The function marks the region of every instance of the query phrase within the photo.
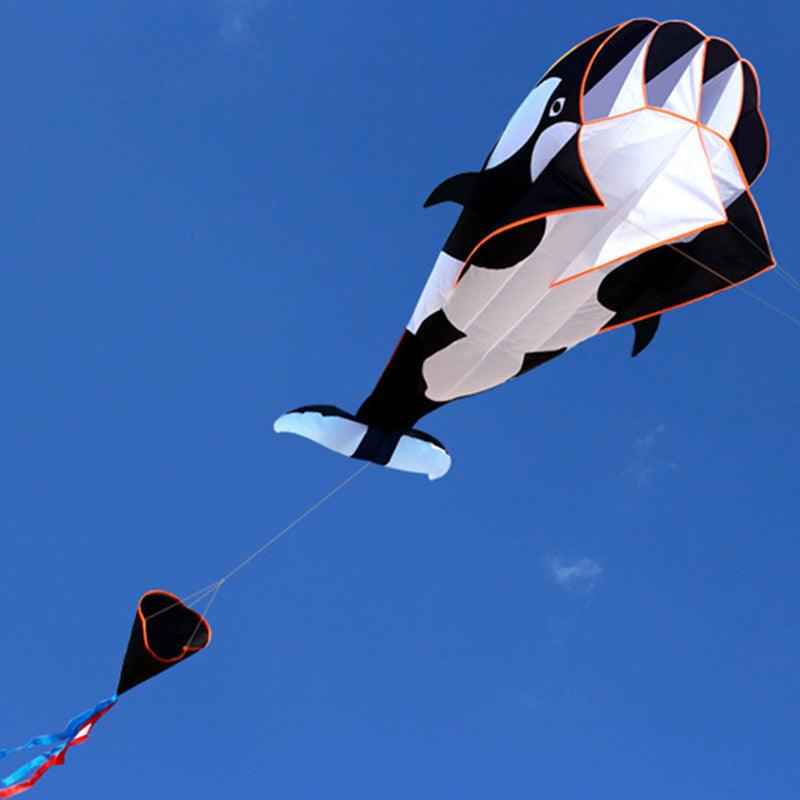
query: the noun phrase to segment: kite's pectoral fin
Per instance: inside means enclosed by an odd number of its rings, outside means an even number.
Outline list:
[[[369,461],[402,471],[425,474],[432,480],[439,478],[449,470],[451,459],[443,445],[431,436],[416,430],[386,430],[360,421],[352,415],[332,406],[306,406],[284,414],[275,421],[273,427],[276,432],[290,432],[308,439],[336,452],[357,459]]]
[[[635,335],[633,347],[631,355],[634,357],[647,347],[654,337],[659,325],[660,319],[660,315],[657,314],[652,316],[637,320],[633,324]]]

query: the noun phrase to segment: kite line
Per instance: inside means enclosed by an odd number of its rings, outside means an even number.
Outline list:
[[[198,604],[205,598],[210,597],[204,608],[203,615],[204,616],[216,598],[223,584],[266,550],[297,525],[326,502],[368,468],[370,462],[366,462],[348,477],[309,507],[277,533],[251,553],[221,578],[205,587],[181,599],[182,603],[190,607]],[[177,601],[171,606],[166,607],[146,616],[147,621],[168,611],[178,605]]]
[[[785,268],[775,262],[775,269],[780,278],[795,291],[800,293],[800,281]],[[763,255],[769,258],[770,254],[767,252],[743,230],[729,219],[728,222],[731,226],[736,231],[750,244]]]
[[[73,718],[61,732],[36,736],[21,746],[0,750],[0,761],[9,755],[35,748],[50,748],[36,756],[0,780],[0,800],[13,797],[32,787],[51,767],[63,764],[69,750],[87,739],[95,723],[115,705],[119,696],[124,692],[204,648],[210,640],[210,629],[204,617],[225,582],[348,484],[369,466],[367,462],[249,555],[217,581],[182,600],[168,592],[148,591],[140,601],[116,692],[90,709]],[[189,607],[208,597],[202,616]]]
[[[205,598],[209,598],[203,612],[203,617],[207,613],[223,585],[227,581],[353,480],[369,466],[368,461],[319,500],[314,503],[270,539],[259,547],[221,578],[213,583],[183,598],[182,602],[189,606],[197,605]],[[759,295],[741,286],[745,281],[736,282],[685,251],[673,243],[667,243],[668,247],[732,287],[736,288],[774,312],[784,317],[800,327],[800,319],[776,306]],[[776,262],[775,266],[778,276],[795,291],[800,293],[800,281]],[[770,254],[737,225],[728,218],[728,223],[753,247],[763,255],[769,258]],[[619,212],[612,210],[614,214],[656,241],[660,241],[656,235],[632,221],[623,217]],[[169,607],[156,612],[153,616],[169,611]],[[201,624],[198,620],[198,629]]]
[[[745,288],[741,284],[750,279],[737,282],[729,278],[681,249],[674,243],[666,243],[666,246],[711,274],[755,300],[774,312],[784,317],[800,328],[800,318],[793,315],[776,306],[759,295]],[[775,263],[774,266],[781,279],[797,292],[800,293],[800,281],[784,268]],[[609,209],[614,215],[651,238],[655,241],[662,241],[655,234],[622,215],[614,209]],[[763,255],[769,258],[770,254],[766,251],[737,225],[729,219],[727,223]]]

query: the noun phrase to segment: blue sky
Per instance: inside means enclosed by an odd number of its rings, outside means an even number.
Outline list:
[[[4,556],[0,596],[0,748],[52,730],[113,691],[138,597],[152,587],[186,595],[216,580],[359,466],[271,428],[275,416],[303,404],[332,403],[354,411],[375,383],[398,338],[457,212],[451,207],[421,208],[430,190],[449,175],[479,167],[511,113],[550,64],[581,39],[630,17],[681,18],[730,41],[757,67],[771,143],[770,162],[754,189],[778,262],[798,274],[795,212],[797,11],[782,3],[516,3],[511,0],[361,4],[255,0],[4,2],[0,17],[2,255],[0,513]],[[454,467],[440,482],[372,467],[225,585],[209,613],[214,638],[206,652],[126,695],[83,745],[33,791],[44,797],[496,798],[791,798],[800,790],[797,583],[799,330],[736,289],[666,315],[651,347],[631,361],[632,330],[612,330],[511,384],[438,410],[420,425],[448,445]],[[747,287],[796,317],[800,300],[773,271]]]

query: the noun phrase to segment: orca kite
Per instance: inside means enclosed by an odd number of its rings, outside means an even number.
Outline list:
[[[768,144],[754,69],[726,41],[706,36],[690,24],[639,19],[611,28],[579,44],[552,66],[514,114],[480,171],[456,175],[435,188],[425,206],[450,200],[464,207],[436,262],[402,338],[373,391],[353,416],[333,406],[307,406],[283,415],[274,424],[275,431],[296,433],[344,455],[438,478],[450,468],[450,457],[441,442],[413,428],[420,418],[445,403],[495,387],[542,364],[597,333],[631,323],[635,333],[633,356],[645,348],[655,335],[661,313],[734,286],[774,266],[761,217],[748,189],[767,163]]]

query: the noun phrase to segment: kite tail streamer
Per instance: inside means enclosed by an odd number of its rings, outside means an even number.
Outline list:
[[[0,751],[0,760],[10,754],[39,746],[56,745],[44,753],[34,758],[0,781],[0,800],[13,797],[32,787],[50,767],[63,764],[69,748],[82,743],[87,739],[95,723],[114,706],[118,696],[114,694],[71,720],[63,732],[38,736],[21,746]]]

